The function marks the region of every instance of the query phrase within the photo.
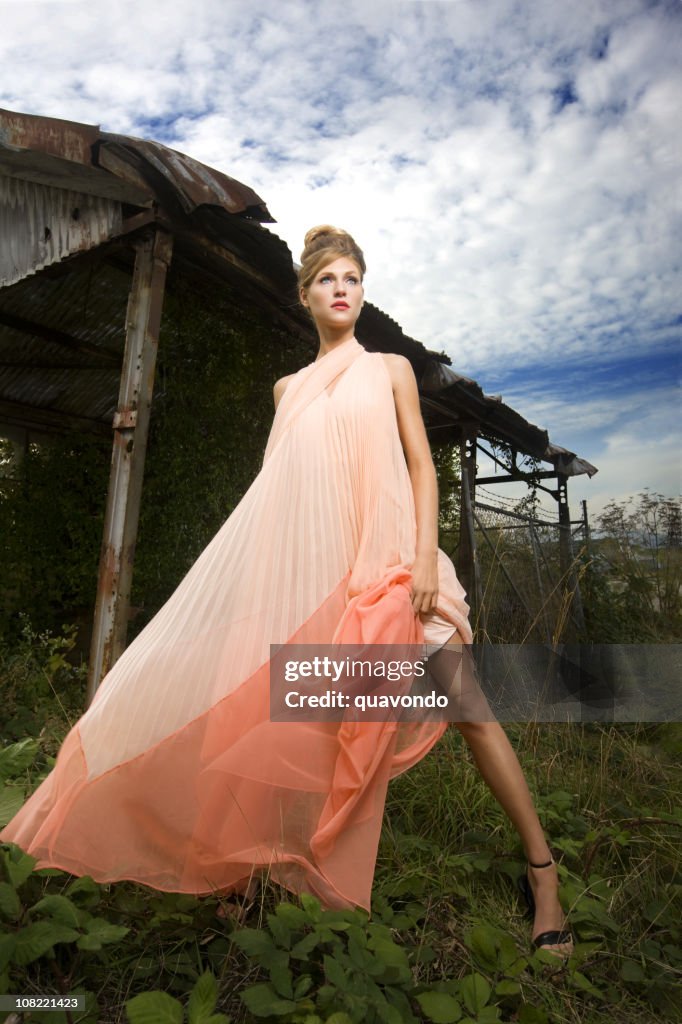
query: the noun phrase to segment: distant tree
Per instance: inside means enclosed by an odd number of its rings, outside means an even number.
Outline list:
[[[612,579],[619,585],[611,598],[623,606],[623,611],[630,614],[631,619],[645,617],[656,634],[661,630],[672,640],[682,625],[682,507],[679,499],[668,498],[647,489],[634,498],[623,501],[611,501],[596,519],[599,537],[599,553],[608,565]]]

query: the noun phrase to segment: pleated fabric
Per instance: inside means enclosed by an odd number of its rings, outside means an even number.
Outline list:
[[[269,703],[269,645],[290,642],[312,644],[415,643],[438,647],[449,640],[471,643],[466,599],[449,557],[438,551],[439,596],[436,610],[416,617],[409,602],[416,536],[414,496],[399,436],[390,377],[381,353],[369,353],[353,338],[297,372],[289,383],[276,411],[261,470],[246,494],[163,607],[124,652],[102,682],[91,705],[66,736],[53,769],[0,835],[38,858],[38,867],[56,867],[103,882],[130,879],[161,890],[204,894],[240,891],[258,871],[294,892],[310,891],[328,907],[368,907],[388,781],[420,759],[442,735],[446,723],[349,722],[271,722]]]

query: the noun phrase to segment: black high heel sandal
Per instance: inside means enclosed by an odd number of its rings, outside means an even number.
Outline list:
[[[541,933],[533,939],[533,944],[537,949],[562,944],[573,943],[573,936],[570,930],[562,929],[558,930],[549,930]],[[527,915],[532,921],[535,917],[536,907],[534,896],[531,888],[526,868],[526,872],[518,878],[518,887],[525,900],[527,907]],[[549,867],[556,862],[551,858],[546,863],[538,864],[528,861],[528,865],[533,868],[538,869]],[[560,958],[566,958],[571,955],[548,949],[547,951]]]

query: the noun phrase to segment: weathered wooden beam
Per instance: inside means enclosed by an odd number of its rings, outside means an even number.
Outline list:
[[[90,657],[86,700],[91,702],[100,683],[125,648],[131,583],[157,351],[166,276],[172,253],[172,235],[158,228],[136,242],[136,257],[126,319],[126,340],[117,412],[113,420],[114,438]]]

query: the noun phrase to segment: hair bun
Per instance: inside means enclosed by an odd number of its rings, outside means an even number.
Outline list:
[[[319,239],[331,237],[345,237],[348,233],[331,225],[318,225],[308,230],[304,238],[304,249],[308,249],[315,242]]]

